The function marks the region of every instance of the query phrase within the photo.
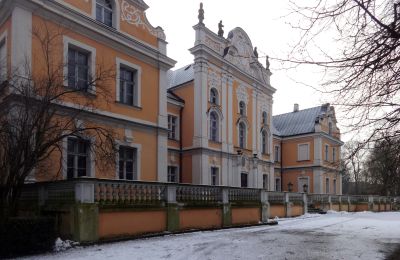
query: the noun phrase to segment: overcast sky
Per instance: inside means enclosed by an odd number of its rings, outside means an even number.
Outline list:
[[[257,46],[261,64],[265,64],[264,55],[280,58],[286,58],[299,36],[298,32],[289,25],[289,21],[294,21],[293,16],[288,16],[290,9],[289,0],[249,0],[245,1],[231,0],[203,0],[205,15],[204,24],[214,32],[218,32],[218,21],[223,21],[226,38],[229,31],[236,27],[240,27],[246,31],[252,42],[253,46]],[[200,0],[144,0],[150,7],[147,12],[148,19],[153,26],[162,26],[166,34],[168,43],[168,55],[177,61],[176,69],[193,62],[193,57],[188,50],[194,45],[195,35],[192,26],[198,23],[198,11]],[[310,86],[318,89],[322,81],[323,74],[311,66],[288,70],[282,68],[282,64],[271,59],[271,70],[273,74],[271,78],[271,85],[278,90],[274,93],[273,115],[292,111],[294,103],[298,103],[301,109],[317,106],[330,101],[328,97],[321,94]],[[343,126],[338,125],[343,131]]]

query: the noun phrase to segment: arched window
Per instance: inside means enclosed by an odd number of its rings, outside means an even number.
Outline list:
[[[267,112],[264,111],[262,114],[262,123],[265,125],[269,124],[268,123],[268,119]]]
[[[210,91],[210,102],[213,104],[218,105],[218,93],[216,89],[214,88],[213,87]]]
[[[268,148],[268,138],[267,131],[263,130],[265,131],[262,131],[262,143],[261,141],[262,146],[261,149],[262,147],[262,152],[263,154],[267,154]]]
[[[96,0],[96,20],[108,26],[112,27],[113,25],[113,7],[110,0]]]
[[[246,144],[246,125],[242,122],[240,122],[239,125],[239,144],[240,148],[245,148]]]
[[[210,113],[210,139],[213,141],[217,142],[218,140],[218,117],[217,113],[213,111],[213,112]]]
[[[244,102],[242,101],[240,101],[239,104],[239,112],[241,116],[245,116],[246,114],[246,106]]]

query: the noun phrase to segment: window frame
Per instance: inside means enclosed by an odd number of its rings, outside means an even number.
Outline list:
[[[330,194],[330,179],[331,178],[327,177],[325,179],[325,192],[326,194]]]
[[[116,140],[116,147],[119,152],[119,148],[121,146],[122,146],[134,148],[136,149],[136,171],[137,179],[135,179],[141,181],[141,160],[142,146],[141,144],[133,143],[129,141],[126,141]],[[118,151],[116,154],[115,160],[116,164],[115,171],[115,178],[118,179],[119,179],[119,153]]]
[[[280,146],[278,145],[274,145],[274,162],[280,162]],[[277,151],[277,155],[276,157],[276,153]]]
[[[210,167],[210,185],[215,186],[219,186],[220,184],[220,168],[218,166],[214,166],[214,165]],[[213,181],[213,173],[215,173],[214,171],[216,171],[216,182],[214,184]]]
[[[69,78],[68,59],[69,61],[69,48],[75,49],[79,51],[86,52],[88,53],[88,81],[96,75],[96,49],[93,47],[78,41],[67,36],[63,36],[63,40],[64,62],[64,68],[63,72],[64,82],[64,86],[69,88],[68,80]],[[87,93],[94,94],[96,93],[96,87],[95,82],[92,85],[88,86]]]
[[[275,191],[281,191],[282,189],[281,178],[279,177],[275,177],[275,184],[274,182],[275,186]],[[277,185],[278,184],[280,185]]]
[[[326,144],[324,146],[324,159],[325,161],[329,161],[329,146],[330,145]]]
[[[179,141],[179,133],[180,121],[178,116],[174,114],[168,113],[168,119],[167,117],[168,127],[168,139],[172,140]],[[169,122],[173,119],[175,119],[174,128],[175,131],[172,131],[172,122]],[[171,135],[173,134],[174,136]]]
[[[263,189],[269,190],[269,174],[265,173],[264,173],[262,178]],[[265,182],[266,180],[266,184]]]
[[[264,129],[263,131],[262,129],[261,136],[261,150],[262,154],[267,155],[269,154],[269,140],[268,131]]]
[[[100,22],[105,25],[110,27],[114,27],[114,7],[115,5],[112,0],[107,0],[102,0],[105,2],[104,4],[100,3],[97,2],[100,0],[91,0],[95,2],[95,15],[96,21]],[[111,24],[107,24],[105,20],[105,11],[109,11],[111,14]],[[101,19],[98,19],[98,9],[99,5],[101,9]],[[106,4],[107,1],[110,3],[108,4],[112,7],[107,7]]]
[[[239,105],[238,103],[239,108],[239,112],[240,116],[245,117],[247,116],[247,112],[246,103],[243,101],[239,101]],[[243,106],[243,107],[241,106],[242,104]]]
[[[210,111],[209,116],[209,121],[208,119],[209,125],[209,140],[215,142],[219,142],[220,134],[220,119],[219,114],[215,111]],[[215,119],[215,127],[213,127],[213,122]],[[213,115],[215,115],[215,117],[213,120]],[[215,136],[214,134],[215,131]]]
[[[141,108],[141,86],[142,70],[140,66],[130,62],[122,59],[118,57],[116,57],[116,73],[117,71],[116,80],[116,101],[117,103],[131,107],[137,108]],[[133,94],[134,93],[136,93],[136,98],[134,95],[133,105],[126,104],[122,102],[121,101],[120,93],[121,89],[120,80],[121,74],[121,67],[128,69],[130,69],[136,71],[135,76],[135,83],[136,92],[134,88]]]
[[[62,146],[62,151],[63,149],[62,156],[62,171],[64,179],[68,179],[68,158],[69,154],[68,153],[68,140],[71,139],[80,139],[86,142],[88,145],[86,153],[87,153],[86,158],[86,176],[80,176],[83,177],[95,177],[95,163],[93,150],[91,148],[92,143],[94,142],[94,138],[81,137],[75,136],[68,136],[63,139]],[[77,173],[77,169],[75,169],[73,175],[74,173],[74,178],[79,178],[78,174]],[[74,165],[78,162],[74,161]]]
[[[247,145],[247,127],[246,123],[242,122],[239,122],[238,127],[238,146],[242,149],[246,149]],[[242,146],[241,137],[241,126],[243,126],[243,137],[242,135],[243,140],[243,144]]]
[[[297,156],[298,161],[309,161],[310,159],[310,143],[299,143],[297,146]],[[305,156],[305,158],[304,160],[301,156],[301,152],[300,148],[301,146],[305,146],[306,144],[307,148],[307,152]]]
[[[268,125],[268,113],[265,111],[263,111],[262,114],[262,124],[264,125]]]
[[[333,163],[336,162],[336,147],[332,147],[332,161]]]
[[[121,180],[131,180],[133,181],[138,180],[138,149],[134,147],[130,146],[123,145],[119,145],[118,148],[118,179]],[[126,164],[127,160],[124,160],[124,165],[123,174],[124,178],[121,178],[120,167],[121,157],[120,159],[121,153],[121,148],[126,149],[132,149],[133,151],[133,155],[132,162],[133,166],[132,171],[132,179],[127,179]],[[123,158],[126,159],[126,157]]]
[[[118,0],[110,0],[110,2],[113,8],[112,9],[112,26],[109,26],[105,24],[100,21],[98,21],[96,15],[97,15],[96,10],[97,2],[96,0],[92,0],[92,10],[91,15],[92,19],[96,20],[97,21],[105,26],[109,28],[113,28],[117,30],[120,30],[120,21],[121,17],[120,4]],[[81,12],[83,12],[79,9],[76,9]]]
[[[248,188],[249,186],[249,182],[248,177],[249,177],[247,172],[241,172],[240,175],[240,187],[244,188]],[[246,176],[246,186],[243,186],[243,176]]]
[[[333,194],[337,194],[337,180],[335,179],[333,179],[333,192],[332,190]]]
[[[180,180],[179,167],[175,165],[168,165],[167,172],[167,182],[172,183],[180,183]],[[175,171],[175,181],[171,181],[170,178],[171,175],[170,172],[171,169],[174,169]]]

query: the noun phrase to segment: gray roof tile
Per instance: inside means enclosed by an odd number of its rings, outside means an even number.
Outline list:
[[[193,64],[191,64],[186,66],[185,66],[174,71],[169,71],[168,74],[169,88],[172,88],[176,86],[181,85],[190,81],[194,79],[194,75]]]

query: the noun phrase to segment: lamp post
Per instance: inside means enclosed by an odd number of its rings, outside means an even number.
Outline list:
[[[290,181],[288,184],[288,191],[291,192],[292,192],[293,186],[293,185]]]

